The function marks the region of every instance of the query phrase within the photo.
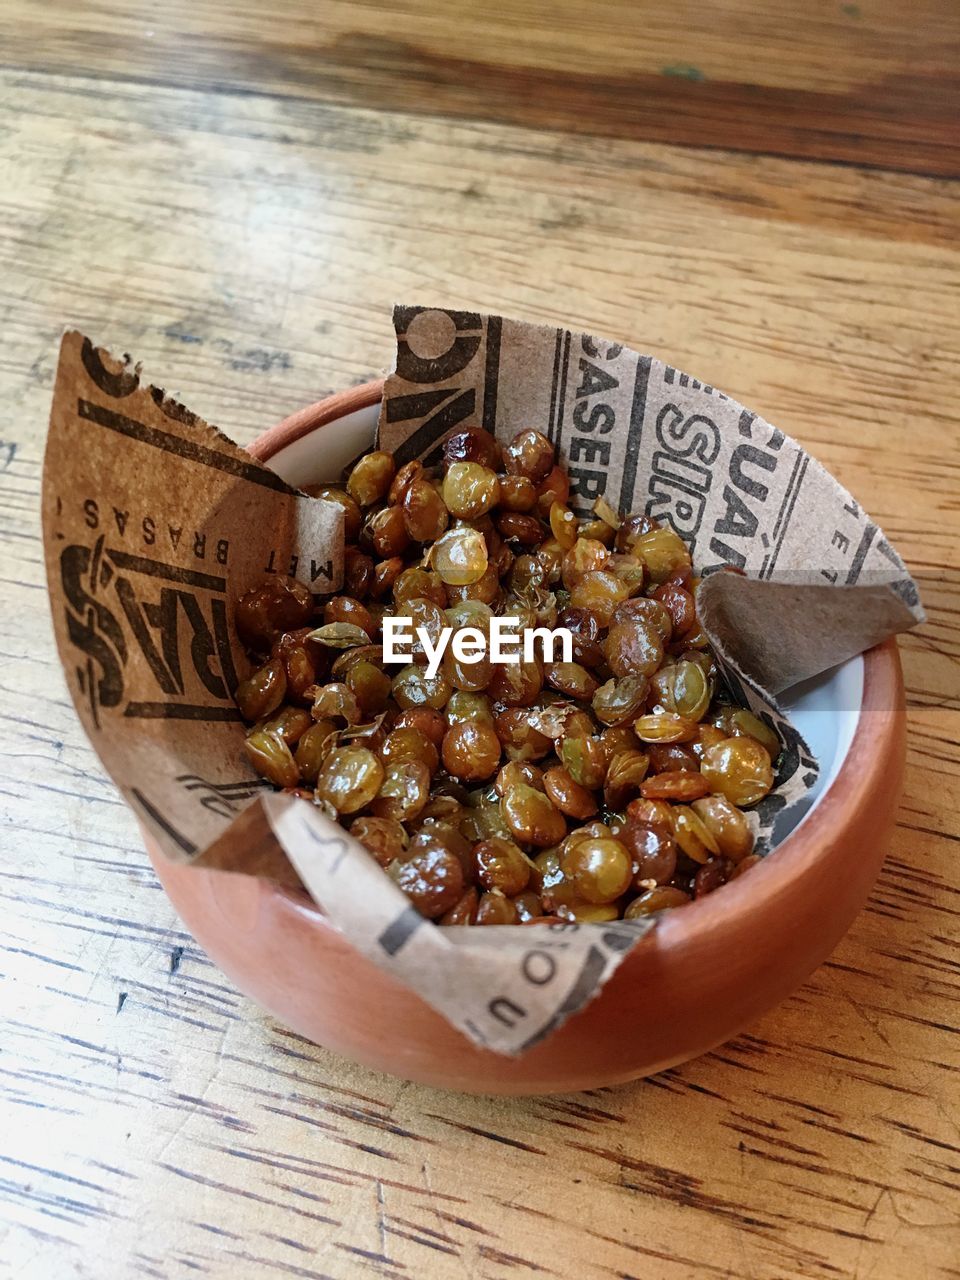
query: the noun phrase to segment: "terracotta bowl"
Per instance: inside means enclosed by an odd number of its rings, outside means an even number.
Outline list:
[[[528,1094],[568,1091],[614,1084],[656,1072],[705,1052],[739,1032],[797,988],[830,953],[863,905],[879,871],[901,784],[905,722],[901,670],[896,645],[889,641],[795,693],[794,714],[823,762],[823,787],[811,811],[770,857],[741,879],[663,919],[656,930],[636,946],[597,998],[552,1036],[516,1061],[474,1047],[420,999],[357,953],[308,900],[245,876],[171,865],[146,841],[158,875],[190,932],[239,988],[285,1024],[312,1040],[369,1067],[441,1087],[480,1093]],[[297,484],[336,478],[344,465],[370,444],[382,385],[379,381],[332,397],[295,414],[260,437],[250,450]]]

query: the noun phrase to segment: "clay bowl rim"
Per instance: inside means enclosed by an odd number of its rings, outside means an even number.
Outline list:
[[[826,857],[843,834],[845,814],[855,815],[874,789],[883,784],[883,775],[895,749],[902,698],[900,659],[895,637],[863,653],[863,690],[859,717],[849,749],[831,786],[823,793],[815,810],[776,847],[776,856],[765,859],[748,875],[725,885],[723,894],[710,894],[690,904],[684,911],[667,913],[658,927],[635,947],[626,963],[654,945],[662,950],[702,944],[710,933],[723,930],[734,916],[764,912],[765,905],[783,895]],[[377,379],[326,397],[294,413],[261,434],[246,449],[261,462],[268,462],[276,453],[336,420],[381,402],[384,380]],[[264,883],[263,890],[309,918],[317,929],[329,928],[323,914],[304,894]]]

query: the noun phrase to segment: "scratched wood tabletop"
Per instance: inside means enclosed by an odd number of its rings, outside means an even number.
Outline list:
[[[7,0],[0,7],[0,566],[2,923],[0,939],[0,1274],[16,1277],[511,1277],[960,1277],[960,1056],[957,1045],[960,806],[960,202],[960,13],[954,0],[641,4],[449,6],[439,3],[134,3]],[[38,528],[40,468],[59,332],[66,322],[143,361],[146,373],[242,442],[300,405],[377,374],[391,359],[390,307],[396,298],[494,310],[615,335],[729,391],[803,442],[851,489],[894,540],[920,581],[930,622],[902,640],[910,729],[906,790],[880,882],[846,939],[798,993],[720,1051],[641,1083],[562,1098],[497,1100],[449,1095],[361,1070],[288,1032],[239,995],[183,930],[151,871],[134,823],[79,730],[52,645]]]

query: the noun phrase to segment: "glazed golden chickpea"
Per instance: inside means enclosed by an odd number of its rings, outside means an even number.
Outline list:
[[[376,795],[367,800],[375,816],[394,819],[404,822],[416,817],[428,802],[430,783],[430,770],[423,761],[404,759],[388,763],[385,770],[378,760],[381,773],[381,781]]]
[[[349,726],[359,724],[363,716],[355,695],[345,682],[332,682],[317,689],[311,711],[314,720],[341,719]]]
[[[344,527],[344,540],[348,543],[355,542],[359,534],[362,522],[362,515],[359,505],[346,491],[332,486],[323,485],[309,491],[315,497],[324,501],[333,503],[340,507],[343,513]]]
[[[450,728],[444,736],[441,754],[444,766],[452,776],[467,782],[482,781],[491,777],[499,768],[501,757],[501,744],[493,727],[485,723],[465,721]]]
[[[432,775],[438,769],[440,757],[439,752],[435,744],[422,729],[412,726],[400,726],[394,728],[386,737],[380,749],[381,759],[388,765],[407,760],[423,761]]]
[[[309,730],[314,723],[310,714],[303,707],[289,706],[283,707],[268,719],[260,723],[257,728],[282,740],[293,749],[305,732]]]
[[[585,667],[575,662],[549,663],[546,668],[546,681],[549,686],[568,697],[581,701],[589,701],[597,690],[599,682]]]
[[[301,736],[298,740],[294,757],[301,780],[306,783],[315,784],[324,760],[337,743],[338,729],[333,720],[320,720],[313,723]]]
[[[691,901],[690,897],[679,889],[669,886],[663,886],[649,889],[642,893],[629,904],[624,913],[624,919],[634,919],[653,914],[660,911],[685,905]]]
[[[512,900],[517,912],[519,922],[524,923],[542,918],[544,913],[539,894],[533,891],[525,891],[515,896]]]
[[[672,618],[661,602],[645,596],[639,596],[626,600],[617,606],[611,618],[611,625],[616,626],[628,623],[643,623],[653,628],[659,634],[663,646],[670,642],[672,637]]]
[[[643,742],[668,744],[691,741],[696,738],[698,729],[696,722],[674,713],[665,712],[658,714],[649,714],[639,717],[634,723],[634,731]]]
[[[721,794],[733,804],[742,807],[753,805],[768,794],[773,785],[773,774],[770,755],[762,745],[750,736],[728,738],[704,752],[700,762],[701,771],[710,791]]]
[[[544,793],[528,785],[521,783],[507,789],[501,801],[501,812],[506,823],[516,840],[543,848],[559,843],[567,832],[566,823],[562,814]]]
[[[712,795],[694,801],[691,806],[713,837],[719,853],[738,864],[751,855],[754,843],[754,835],[745,814],[722,795]]]
[[[627,676],[619,679],[611,679],[597,689],[592,700],[592,708],[598,720],[605,726],[612,727],[623,725],[635,718],[646,702],[650,684],[644,676]]]
[[[444,734],[448,728],[460,723],[472,721],[494,725],[495,721],[491,700],[484,691],[455,690],[451,694],[444,710],[445,720]]]
[[[598,810],[598,805],[591,791],[576,781],[563,766],[556,766],[547,770],[543,776],[544,790],[557,808],[569,817],[582,820],[592,817]]]
[[[577,521],[572,512],[564,505],[554,501],[550,506],[549,519],[550,529],[560,548],[564,552],[568,550],[575,544],[578,534]]]
[[[344,594],[327,601],[323,607],[323,620],[325,624],[337,622],[343,622],[358,626],[371,637],[375,634],[375,627],[369,610],[358,600]]]
[[[478,581],[482,578],[488,567],[488,553],[483,534],[467,525],[457,525],[434,543],[432,553],[432,565],[444,583],[455,587],[469,585]]]
[[[479,463],[467,461],[453,461],[448,468],[442,484],[442,498],[449,512],[455,517],[468,520],[474,520],[492,510],[499,500],[499,480],[493,471]]]
[[[782,748],[778,736],[761,719],[745,708],[738,708],[729,715],[729,727],[732,736],[748,736],[754,738],[765,748],[773,760],[778,756]]]
[[[367,518],[361,531],[361,545],[369,548],[379,557],[385,558],[400,557],[406,550],[410,541],[402,510],[397,507],[385,507],[371,513]]]
[[[702,774],[690,771],[666,771],[644,781],[640,789],[643,798],[688,803],[709,794],[712,786]]]
[[[479,655],[478,660],[469,662],[456,657],[451,646],[444,653],[443,666],[447,677],[454,689],[470,692],[482,691],[489,686],[493,673],[493,665],[486,654]]]
[[[586,574],[603,570],[608,562],[610,554],[608,550],[601,542],[586,538],[581,536],[563,556],[561,569],[563,586],[570,592]]]
[[[258,773],[277,787],[288,788],[298,785],[300,777],[294,758],[287,743],[281,738],[261,730],[255,730],[244,739],[244,750],[249,762]]]
[[[508,473],[522,475],[536,483],[544,480],[554,467],[554,446],[542,433],[534,429],[519,431],[503,450],[504,467]]]
[[[392,694],[398,706],[404,709],[422,706],[428,706],[440,709],[446,705],[452,691],[449,682],[441,668],[434,677],[428,677],[425,669],[412,662],[393,677]]]
[[[588,790],[594,790],[601,787],[605,778],[610,758],[610,754],[599,739],[588,734],[575,734],[568,731],[561,740],[559,754],[563,765],[574,781]]]
[[[395,474],[396,468],[392,455],[384,451],[373,451],[360,459],[353,468],[347,481],[347,493],[361,508],[370,506],[386,497]]]
[[[703,864],[713,855],[719,854],[720,850],[715,837],[692,806],[677,805],[674,814],[674,830],[676,842],[682,852],[694,861]]]
[[[662,639],[651,623],[642,621],[628,621],[611,626],[603,646],[605,656],[614,674],[621,677],[642,675],[650,677],[660,667],[664,657],[664,648]]]
[[[383,765],[373,752],[363,747],[347,746],[332,750],[324,761],[317,778],[316,791],[318,799],[326,802],[340,813],[353,813],[369,804],[377,794],[384,777]]]
[[[616,839],[599,837],[579,841],[563,854],[561,863],[564,873],[573,883],[581,898],[593,904],[608,904],[622,896],[630,886],[632,875],[631,859],[626,847]]]
[[[381,599],[390,594],[396,581],[404,566],[402,558],[398,556],[394,556],[375,564],[373,582],[370,593],[377,599]]]
[[[645,752],[634,750],[626,750],[618,753],[611,758],[604,781],[604,799],[608,808],[619,811],[626,803],[640,792],[649,768],[649,757]]]
[[[537,491],[532,481],[525,476],[515,475],[508,475],[499,477],[500,485],[500,493],[499,506],[502,511],[525,514],[531,512],[537,503]]]
[[[574,607],[587,609],[594,614],[601,626],[609,626],[614,609],[628,597],[628,587],[613,574],[606,570],[597,570],[582,574],[570,592],[570,604]]]
[[[402,512],[402,519],[407,533],[414,542],[432,542],[443,534],[449,524],[449,514],[440,493],[428,479],[418,475],[411,482],[404,497],[402,508],[395,509]]]
[[[690,565],[690,554],[686,545],[670,527],[661,527],[652,530],[638,537],[630,549],[633,554],[642,558],[646,565],[651,580],[658,584],[663,582],[679,569]]]
[[[501,798],[511,786],[524,783],[539,790],[544,790],[542,770],[532,763],[525,761],[509,761],[498,770],[494,786],[497,793]]]

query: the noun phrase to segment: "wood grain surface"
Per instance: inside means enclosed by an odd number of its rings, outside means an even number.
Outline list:
[[[15,1277],[471,1277],[865,1277],[960,1276],[960,1056],[957,1039],[960,806],[960,304],[957,186],[935,175],[957,173],[955,4],[647,5],[628,10],[518,4],[496,21],[439,6],[365,6],[137,5],[8,4],[0,16],[0,458],[0,714],[2,718],[0,1012],[0,1274]],[[389,308],[396,298],[485,308],[617,335],[730,392],[803,441],[883,524],[919,578],[931,621],[902,642],[911,724],[906,794],[872,901],[835,954],[794,997],[721,1051],[642,1083],[532,1102],[447,1095],[363,1071],[291,1035],[239,996],[181,929],[150,868],[133,822],[80,733],[52,646],[38,537],[39,473],[58,337],[65,322],[143,360],[146,373],[242,442],[301,404],[380,372],[390,358]],[[831,101],[837,128],[826,131],[811,102]],[[693,96],[715,82],[736,88],[727,99]],[[502,68],[502,96],[475,68]],[[694,104],[651,117],[652,101]]]

